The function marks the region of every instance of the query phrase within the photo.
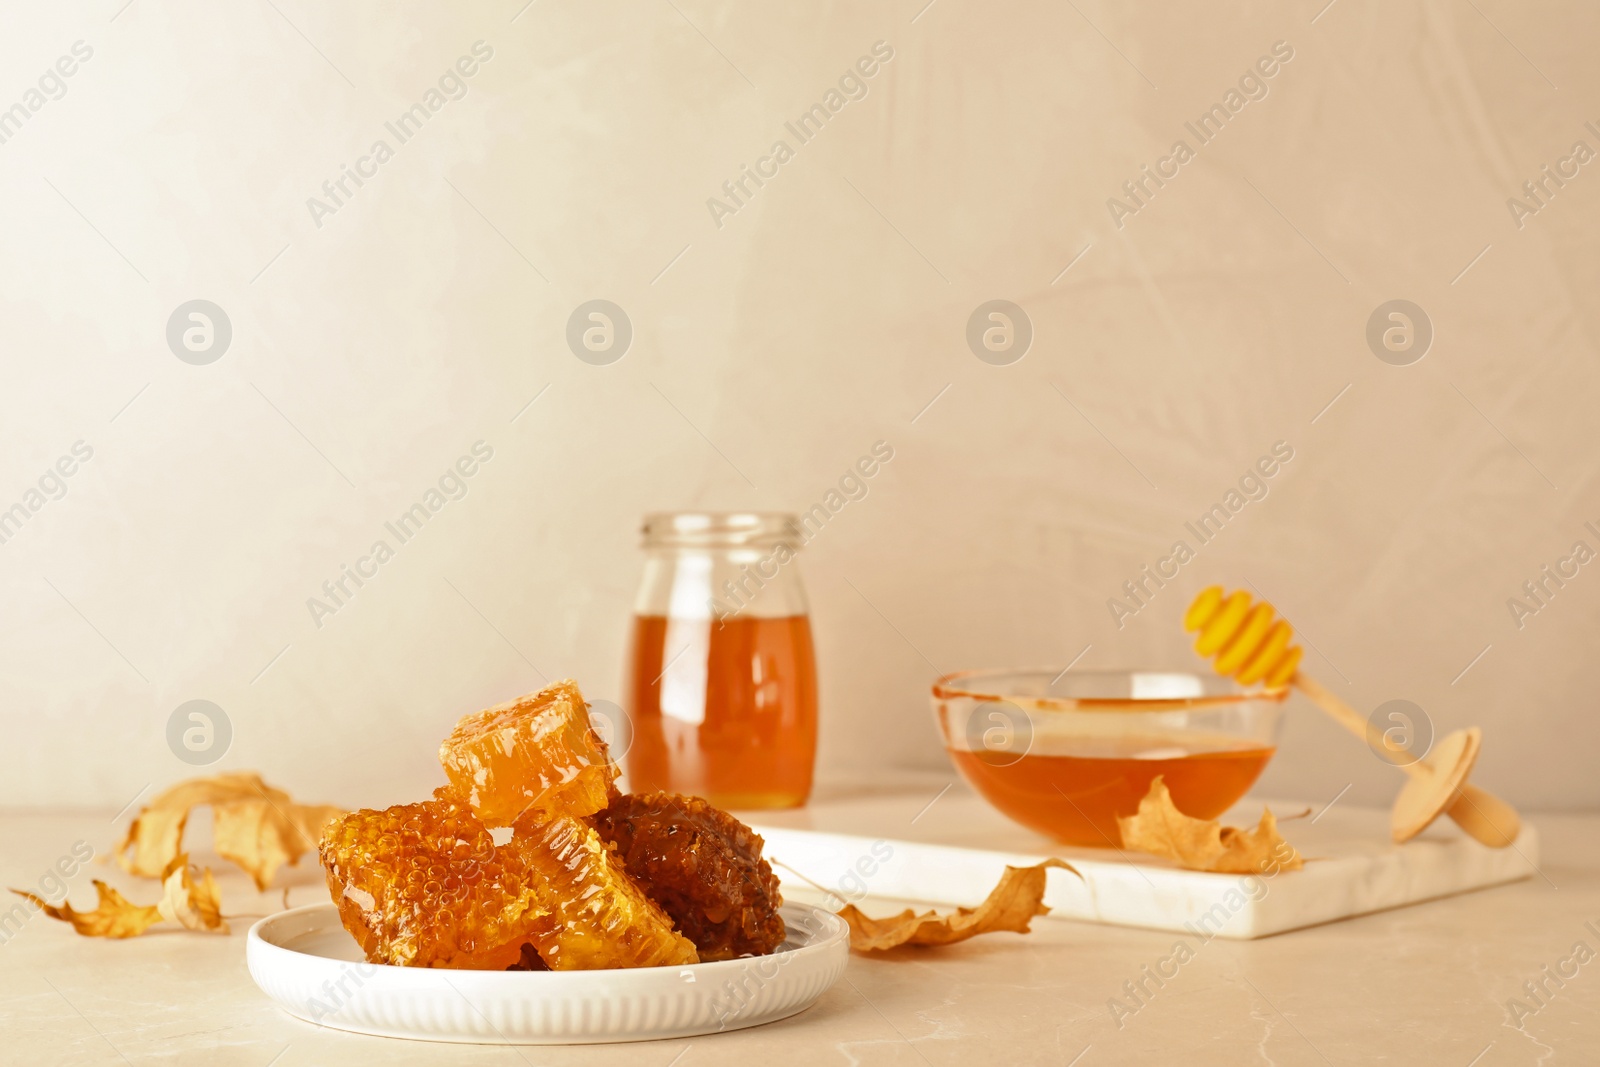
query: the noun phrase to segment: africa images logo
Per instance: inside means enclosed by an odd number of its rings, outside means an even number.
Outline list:
[[[422,94],[421,98],[383,127],[395,139],[395,146],[402,146],[421,132],[424,125],[450,101],[460,100],[468,94],[467,79],[478,73],[481,65],[494,57],[494,50],[482,39],[471,45],[471,56],[463,55],[440,75],[435,86],[431,86]],[[357,158],[352,166],[341,164],[339,176],[322,183],[323,198],[309,197],[305,204],[317,229],[322,229],[324,217],[337,214],[369,180],[377,177],[380,167],[394,158],[397,149],[380,137],[370,147],[368,153]]]
[[[37,78],[36,88],[27,88],[18,102],[7,108],[0,109],[0,145],[5,144],[19,133],[27,122],[50,102],[62,99],[68,92],[67,79],[72,77],[94,54],[93,48],[81,39],[72,44],[69,55],[62,55]]]
[[[326,617],[335,615],[353,600],[366,583],[378,577],[381,567],[396,556],[398,548],[414,539],[428,522],[451,502],[463,499],[470,490],[470,480],[494,457],[494,448],[480,439],[472,444],[469,455],[463,454],[422,494],[421,498],[383,526],[389,537],[381,537],[373,542],[367,553],[355,559],[354,564],[341,563],[338,575],[322,583],[322,596],[307,597],[306,606],[316,628],[321,630]]]
[[[1122,188],[1127,200],[1111,197],[1106,202],[1111,221],[1119,230],[1125,226],[1125,219],[1139,213],[1169,181],[1177,178],[1185,165],[1197,158],[1198,150],[1217,138],[1232,119],[1243,111],[1250,102],[1264,100],[1270,93],[1270,82],[1296,54],[1288,42],[1281,40],[1273,44],[1270,55],[1263,55],[1239,77],[1235,86],[1227,89],[1220,100],[1191,122],[1184,122],[1185,129],[1195,140],[1194,146],[1182,137],[1173,142],[1168,154],[1156,159],[1153,170],[1150,164],[1141,165],[1139,175],[1123,183]]]

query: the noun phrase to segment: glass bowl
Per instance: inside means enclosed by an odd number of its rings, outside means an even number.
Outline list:
[[[1155,776],[1162,776],[1179,810],[1196,818],[1215,819],[1246,794],[1274,753],[1286,691],[1243,690],[1229,680],[1212,674],[1149,670],[1062,671],[989,669],[942,676],[932,687],[932,705],[947,752],[961,775],[988,801],[1010,819],[1067,845],[1121,847],[1116,817],[1133,815]]]

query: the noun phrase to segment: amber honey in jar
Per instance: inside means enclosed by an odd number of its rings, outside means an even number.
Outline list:
[[[817,739],[817,693],[813,643],[807,605],[796,558],[803,538],[800,524],[789,514],[676,512],[647,515],[643,525],[644,572],[635,604],[627,680],[635,736],[624,762],[632,791],[659,789],[701,796],[723,808],[771,808],[803,805],[811,790]]]

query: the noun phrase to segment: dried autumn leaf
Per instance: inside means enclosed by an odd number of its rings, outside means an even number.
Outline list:
[[[220,901],[216,884],[209,869],[203,869],[199,884],[194,881],[186,854],[178,854],[163,872],[163,897],[156,905],[134,905],[100,879],[93,882],[98,894],[98,905],[92,912],[78,912],[65,903],[56,907],[27,891],[11,890],[32,902],[50,917],[70,923],[79,935],[122,939],[141,935],[153,925],[164,920],[175,922],[189,929],[229,933],[229,928],[220,913]]]
[[[152,925],[163,920],[158,906],[139,906],[127,901],[118,891],[96,878],[93,882],[98,894],[98,904],[94,910],[80,913],[64,902],[60,907],[50,905],[35,894],[19,890],[11,890],[30,901],[50,917],[70,923],[79,935],[95,937],[124,938],[139,936]]]
[[[162,919],[178,923],[190,930],[229,933],[229,928],[220,911],[220,895],[210,868],[202,869],[200,883],[196,883],[192,876],[187,854],[179,854],[168,866],[163,876],[163,896],[156,906]]]
[[[207,805],[213,809],[215,846],[219,855],[239,865],[251,875],[260,891],[267,888],[280,865],[294,865],[305,852],[314,848],[324,825],[344,810],[330,805],[301,805],[251,772],[232,772],[211,777],[186,780],[167,789],[142,808],[115,849],[122,869],[146,877],[165,877],[166,870],[182,847],[182,838],[191,809]]]
[[[849,925],[851,948],[862,951],[884,950],[902,945],[934,946],[954,943],[980,934],[998,931],[1029,933],[1031,919],[1050,911],[1042,903],[1049,867],[1062,868],[1078,874],[1069,864],[1057,859],[1048,859],[1034,866],[1022,868],[1008,866],[996,887],[977,908],[959,908],[954,914],[940,915],[934,910],[918,915],[912,908],[886,919],[871,919],[850,903],[836,913]]]
[[[1221,825],[1218,821],[1192,818],[1177,809],[1161,776],[1156,776],[1133,817],[1119,817],[1118,824],[1124,848],[1170,858],[1187,869],[1223,873],[1260,874],[1270,870],[1299,870],[1305,865],[1300,855],[1277,831],[1275,817],[1266,807],[1257,827],[1249,830]]]

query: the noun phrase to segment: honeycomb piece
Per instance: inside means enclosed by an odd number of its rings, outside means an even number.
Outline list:
[[[675,931],[671,920],[632,880],[608,850],[598,833],[583,820],[559,815],[545,823],[520,822],[513,837],[500,851],[520,865],[528,884],[533,888],[546,911],[527,926],[527,939],[551,971],[692,964],[699,961],[694,945]]]
[[[509,826],[523,816],[536,823],[558,815],[586,816],[605,807],[618,771],[610,759],[606,745],[590,725],[586,705],[576,684],[566,679],[533,694],[463,717],[440,747],[439,756],[453,789],[469,803],[480,820],[489,827]]]
[[[445,797],[379,810],[364,809],[339,817],[326,827],[318,849],[330,892],[346,929],[356,938],[369,962],[406,966],[458,968],[502,968],[520,961],[525,927],[546,916],[518,865],[498,856],[489,832],[470,810]]]
[[[710,961],[770,953],[783,943],[787,931],[777,909],[783,904],[778,881],[761,855],[763,839],[746,825],[700,798],[658,792],[620,796],[592,820],[602,838],[611,844],[629,874],[672,919],[679,930],[695,944],[702,960]]]

